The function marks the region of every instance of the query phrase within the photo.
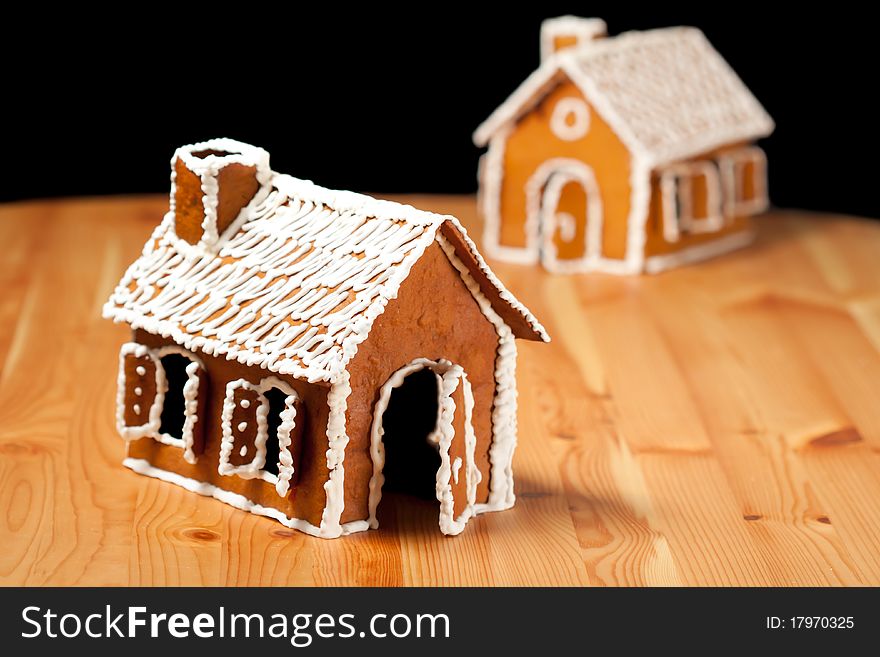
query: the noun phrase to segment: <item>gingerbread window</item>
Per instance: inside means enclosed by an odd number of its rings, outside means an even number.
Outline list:
[[[206,371],[200,361],[193,355],[179,347],[171,346],[154,349],[135,343],[125,343],[120,352],[119,374],[117,397],[117,423],[120,434],[128,441],[150,436],[160,442],[184,449],[184,459],[194,464],[204,445],[201,419],[204,415],[204,396],[198,393],[205,388]]]
[[[766,211],[769,205],[767,189],[767,159],[762,149],[756,146],[751,146],[724,153],[718,159],[718,165],[721,173],[724,195],[724,210],[727,217],[749,216]]]
[[[550,125],[552,132],[560,139],[564,141],[575,141],[584,137],[589,130],[590,118],[590,112],[588,106],[582,99],[574,97],[564,97],[558,101],[554,108],[551,116]]]
[[[300,409],[300,401],[296,392],[286,383],[274,377],[268,377],[256,385],[242,378],[227,384],[222,414],[222,438],[218,470],[221,475],[236,475],[246,479],[259,478],[274,485],[279,495],[286,495],[297,474],[297,462],[301,441],[302,428],[297,426],[297,414]]]
[[[660,185],[662,200],[662,222],[664,238],[669,242],[677,242],[683,234],[694,234],[718,231],[723,226],[720,181],[717,167],[711,161],[693,161],[672,165],[661,172]]]
[[[183,448],[185,460],[194,464],[204,447],[203,421],[207,396],[199,392],[206,390],[206,372],[200,360],[188,351],[176,346],[166,346],[150,351],[158,363],[159,388],[164,392],[159,426],[155,436],[157,440],[166,444]]]

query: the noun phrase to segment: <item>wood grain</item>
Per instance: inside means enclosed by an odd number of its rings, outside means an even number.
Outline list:
[[[100,306],[165,209],[165,198],[143,197],[19,203],[0,207],[0,546],[0,584],[17,585],[880,585],[880,239],[880,224],[852,218],[779,211],[759,221],[759,242],[752,248],[714,261],[653,277],[551,276],[534,269],[494,263],[499,276],[543,321],[555,340],[549,345],[520,345],[520,436],[515,461],[518,501],[513,511],[478,517],[459,538],[443,538],[437,527],[437,505],[389,494],[379,511],[382,529],[333,541],[315,539],[161,482],[136,475],[119,465],[124,447],[113,426],[116,355],[127,329],[100,319]],[[479,236],[473,198],[420,196],[401,199],[420,207],[455,214]]]

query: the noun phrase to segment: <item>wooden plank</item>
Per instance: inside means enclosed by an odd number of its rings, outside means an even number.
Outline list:
[[[877,522],[880,512],[880,457],[863,444],[844,443],[821,446],[811,446],[802,454],[801,459],[811,482],[806,494],[815,501],[810,517],[816,531],[839,537],[834,543],[852,571],[857,575],[859,584],[876,586],[880,578],[880,564],[877,556],[880,552],[880,527]],[[839,577],[838,571],[828,574]]]
[[[636,452],[647,450],[674,450],[686,452],[705,452],[710,446],[703,422],[690,394],[680,377],[675,359],[650,316],[645,313],[637,298],[627,295],[617,299],[592,304],[587,315],[602,346],[603,367],[608,379],[611,418],[620,436]]]
[[[846,423],[845,414],[834,399],[825,395],[821,376],[796,345],[792,345],[787,327],[781,323],[772,300],[760,295],[748,302],[741,300],[731,306],[724,303],[701,305],[698,311],[682,312],[679,295],[685,291],[670,287],[650,303],[654,313],[662,319],[663,330],[678,352],[688,356],[680,359],[682,373],[701,410],[713,447],[740,512],[740,524],[746,526],[756,549],[779,582],[820,585],[859,583],[858,572],[842,548],[840,537],[818,525],[815,518],[823,515],[806,493],[810,483],[794,449],[813,436]],[[717,299],[713,289],[705,289],[706,294]]]
[[[756,247],[706,263],[653,277],[551,276],[536,269],[499,263],[494,268],[510,289],[540,317],[555,340],[549,345],[521,344],[518,367],[520,435],[514,463],[518,500],[511,511],[477,517],[459,538],[442,537],[437,527],[436,504],[389,495],[380,509],[382,529],[329,542],[310,537],[159,481],[138,476],[119,465],[125,449],[113,426],[116,354],[128,330],[100,319],[100,306],[167,207],[167,198],[144,197],[24,203],[0,207],[0,283],[4,287],[0,320],[9,330],[0,332],[0,580],[0,584],[67,585],[814,585],[880,585],[880,405],[876,404],[880,365],[880,226],[867,221],[786,212],[762,221]],[[458,215],[479,239],[479,224],[471,197],[417,197],[401,199],[419,207]]]

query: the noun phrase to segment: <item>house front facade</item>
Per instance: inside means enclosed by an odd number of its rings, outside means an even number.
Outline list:
[[[542,30],[543,64],[474,133],[475,144],[489,148],[480,163],[480,206],[485,220],[484,247],[494,258],[525,264],[540,264],[554,272],[606,271],[613,274],[652,272],[699,259],[746,244],[752,238],[749,217],[767,208],[766,157],[753,141],[772,132],[773,122],[698,29],[673,28],[606,37],[603,21],[566,17],[545,21]]]

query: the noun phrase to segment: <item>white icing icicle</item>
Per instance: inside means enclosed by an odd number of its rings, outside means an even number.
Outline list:
[[[345,449],[349,441],[346,431],[346,420],[347,400],[351,392],[348,372],[344,371],[339,381],[333,384],[328,394],[329,415],[327,428],[328,448],[326,453],[327,465],[330,475],[324,486],[326,497],[326,505],[322,515],[321,530],[331,538],[346,532],[341,520],[344,507],[344,463]],[[361,529],[366,529],[366,521],[361,521],[356,526]]]
[[[442,378],[440,395],[441,417],[438,425],[439,445],[441,464],[436,475],[436,494],[440,503],[439,524],[441,531],[447,535],[458,535],[465,527],[467,522],[475,513],[476,488],[481,478],[474,462],[474,456],[476,440],[472,424],[472,415],[474,402],[470,385],[461,366],[454,365],[445,372]],[[456,411],[453,394],[460,385],[463,391],[464,408],[457,410],[464,413],[465,441],[465,448],[468,464],[466,470],[467,494],[466,507],[459,517],[454,517],[454,507],[455,503],[450,482],[453,475],[453,467],[450,462],[449,451],[455,434],[453,424]]]

